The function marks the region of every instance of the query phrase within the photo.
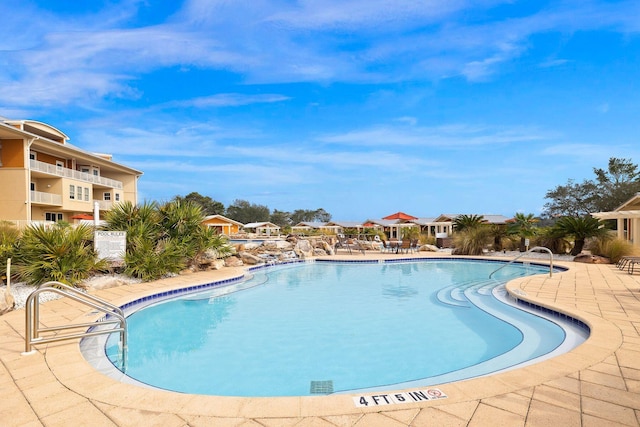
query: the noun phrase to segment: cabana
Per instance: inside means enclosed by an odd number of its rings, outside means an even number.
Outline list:
[[[243,224],[239,222],[221,215],[210,215],[203,218],[202,224],[210,228],[215,228],[219,234],[223,234],[229,236],[233,234],[237,234],[239,232],[240,228],[244,226]]]
[[[635,246],[640,246],[640,193],[636,193],[633,197],[613,211],[605,212],[591,213],[592,216],[601,220],[615,220],[617,224],[617,237],[630,242]]]

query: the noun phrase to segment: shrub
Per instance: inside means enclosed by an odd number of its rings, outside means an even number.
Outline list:
[[[13,257],[15,253],[15,248],[19,238],[20,238],[20,233],[17,227],[12,222],[4,221],[0,221],[0,276],[4,279],[6,274],[7,264],[7,259]]]
[[[98,260],[92,243],[93,235],[93,230],[90,226],[84,225],[72,227],[65,223],[58,223],[51,227],[46,227],[42,225],[32,225],[25,229],[16,249],[16,268],[19,279],[33,285],[37,285],[50,281],[58,281],[68,285],[74,286],[91,276],[95,272],[108,269],[106,260]]]

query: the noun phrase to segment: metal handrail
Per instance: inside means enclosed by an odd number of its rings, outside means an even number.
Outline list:
[[[82,292],[72,287],[56,281],[51,281],[43,284],[28,296],[25,306],[25,354],[33,354],[32,346],[36,344],[55,342],[71,339],[107,334],[120,332],[120,346],[122,357],[122,368],[126,367],[127,329],[126,319],[122,309],[102,299]],[[80,323],[51,327],[40,327],[40,304],[38,296],[45,292],[50,292],[65,296],[106,314],[105,318],[96,322]],[[83,328],[89,328],[109,324],[119,324],[117,328],[98,330],[88,330],[83,332],[42,337],[41,332],[56,332],[70,329]],[[109,321],[109,316],[116,317]]]
[[[501,266],[492,272],[489,276],[490,280],[493,274],[516,261],[520,258],[531,252],[538,250],[543,250],[549,253],[550,259],[550,265],[549,276],[552,277],[553,265],[553,254],[551,250],[545,247],[540,246],[536,246],[532,248],[514,258],[507,263]]]

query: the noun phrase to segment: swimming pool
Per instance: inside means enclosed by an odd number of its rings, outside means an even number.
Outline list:
[[[436,384],[477,376],[515,367],[567,349],[567,332],[571,333],[570,347],[577,345],[586,334],[567,326],[563,327],[539,315],[529,314],[505,303],[503,282],[523,275],[548,273],[548,266],[513,264],[502,269],[489,281],[489,274],[503,264],[476,260],[431,260],[365,263],[305,263],[255,270],[252,280],[218,286],[204,292],[188,294],[135,311],[128,317],[129,331],[127,375],[142,383],[181,392],[241,396],[291,396],[395,389]],[[114,361],[118,354],[115,341],[109,340],[107,353]]]

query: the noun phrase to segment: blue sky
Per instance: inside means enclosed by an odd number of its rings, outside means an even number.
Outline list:
[[[75,145],[90,151],[112,153],[115,160],[145,172],[139,183],[140,199],[163,201],[195,191],[228,205],[238,198],[284,211],[324,208],[337,220],[376,219],[400,210],[422,218],[445,213],[495,214],[542,213],[546,192],[573,179],[593,178],[593,167],[606,168],[609,157],[640,159],[640,1],[559,1],[441,0],[406,1],[372,0],[195,0],[164,2],[141,1],[3,0],[0,4],[0,117],[41,120],[64,131]]]

